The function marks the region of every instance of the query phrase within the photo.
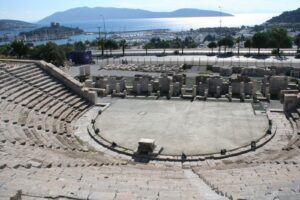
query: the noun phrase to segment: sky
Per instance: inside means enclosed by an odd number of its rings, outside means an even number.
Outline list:
[[[219,6],[221,6],[223,12],[235,14],[246,13],[280,13],[289,10],[294,10],[300,7],[300,0],[0,0],[0,19],[13,19],[22,20],[30,22],[35,22],[58,11],[63,11],[71,8],[87,6],[88,7],[107,7],[130,8],[136,8],[154,11],[171,11],[182,8],[192,8],[212,10],[219,10]]]

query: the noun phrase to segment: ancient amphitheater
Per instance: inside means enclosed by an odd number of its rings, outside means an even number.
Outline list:
[[[160,93],[152,98],[155,84],[147,84],[149,95],[146,99],[137,95],[132,96],[125,90],[120,91],[120,82],[112,90],[109,85],[98,90],[93,90],[87,86],[90,82],[83,84],[53,65],[40,61],[28,61],[0,60],[0,71],[0,199],[20,199],[24,200],[43,199],[91,199],[104,200],[108,199],[121,200],[132,199],[171,200],[206,199],[300,199],[300,125],[299,120],[300,110],[295,108],[294,104],[299,105],[299,95],[288,91],[283,96],[284,109],[261,106],[244,97],[248,86],[239,91],[242,102],[236,100],[231,96],[235,89],[230,87],[226,101],[209,98],[206,89],[200,94],[194,90],[182,87],[181,94],[189,100],[159,98]],[[141,138],[155,139],[160,151],[147,155],[136,154],[138,142]],[[132,86],[136,93],[142,93],[142,85]],[[98,98],[97,94],[106,93],[106,97]],[[176,84],[167,90],[176,91]],[[217,87],[215,93],[220,95],[221,89]],[[203,96],[210,101],[203,101]],[[190,101],[189,96],[195,97]]]

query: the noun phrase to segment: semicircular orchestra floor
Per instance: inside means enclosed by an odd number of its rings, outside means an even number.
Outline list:
[[[268,129],[268,120],[266,115],[260,114],[256,116],[251,103],[208,102],[196,101],[192,102],[188,101],[144,100],[114,99],[109,108],[102,113],[102,115],[98,117],[95,126],[101,130],[100,133],[103,138],[120,146],[133,150],[137,149],[138,141],[143,138],[155,139],[155,143],[159,146],[164,148],[162,154],[167,155],[180,155],[184,153],[187,155],[197,155],[219,153],[221,149],[225,149],[230,150],[245,146],[263,137]]]

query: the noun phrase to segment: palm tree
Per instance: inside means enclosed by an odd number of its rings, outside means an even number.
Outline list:
[[[104,39],[100,39],[98,42],[98,45],[101,49],[101,55],[103,56],[104,55],[104,51],[106,46],[106,41]]]
[[[122,49],[122,54],[124,57],[125,53],[125,50],[128,45],[127,41],[123,39],[123,41],[122,39],[119,43],[119,45]]]
[[[180,38],[176,37],[177,38],[173,41],[176,48],[181,48],[181,55],[183,55],[185,46],[184,41],[183,42]]]
[[[216,42],[211,42],[208,44],[208,48],[212,49],[212,53],[213,53],[213,49],[217,47],[218,46]]]
[[[152,45],[149,43],[145,44],[143,47],[146,51],[146,56],[148,53],[148,49],[152,48]]]
[[[112,51],[113,49],[117,49],[118,48],[118,44],[115,40],[111,39],[107,40],[105,44],[106,48],[110,50],[110,55],[112,55]]]
[[[247,39],[244,44],[245,49],[246,48],[249,48],[249,53],[248,53],[250,56],[250,52],[252,45],[252,40],[251,39]]]
[[[181,48],[181,55],[183,55],[185,46],[182,40],[180,44]]]

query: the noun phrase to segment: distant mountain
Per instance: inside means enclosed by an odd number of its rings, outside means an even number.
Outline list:
[[[32,28],[36,27],[36,25],[34,24],[22,21],[15,20],[1,19],[0,20],[0,31],[13,30],[17,29]]]
[[[299,9],[293,11],[289,11],[285,12],[278,16],[274,17],[266,22],[269,23],[300,23],[300,8],[297,8]]]
[[[53,22],[66,22],[88,20],[97,20],[101,19],[101,15],[105,17],[105,19],[125,19],[148,18],[159,18],[180,17],[198,17],[223,16],[232,16],[231,14],[215,11],[208,10],[190,9],[189,8],[181,9],[171,12],[153,12],[145,10],[138,9],[116,8],[108,8],[98,7],[94,8],[84,7],[75,8],[71,9],[61,12],[57,12],[37,22],[43,24]]]

